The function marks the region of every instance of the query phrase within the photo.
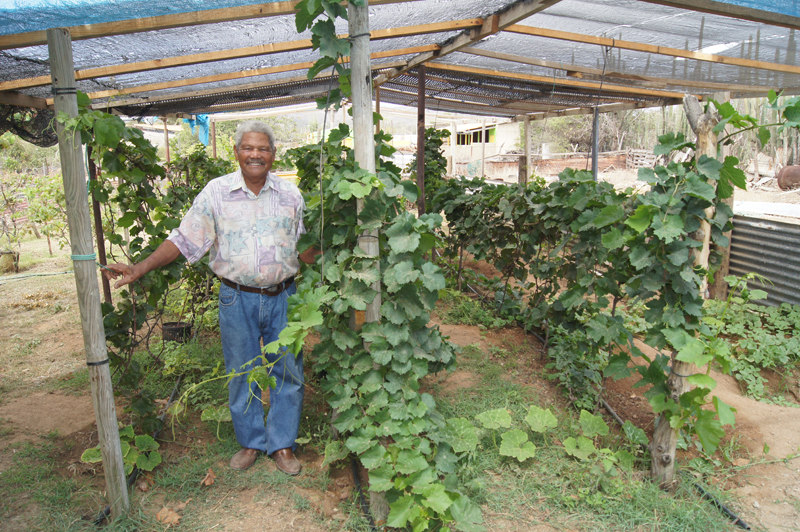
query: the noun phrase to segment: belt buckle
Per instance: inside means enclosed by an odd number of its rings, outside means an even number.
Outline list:
[[[271,286],[271,287],[262,288],[262,293],[263,293],[270,296],[274,296],[280,294],[283,290],[283,283],[279,283],[279,284]]]

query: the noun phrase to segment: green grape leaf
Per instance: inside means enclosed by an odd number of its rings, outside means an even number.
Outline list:
[[[695,422],[695,431],[702,446],[704,451],[709,455],[713,455],[726,431],[721,428],[721,422],[715,418],[715,412],[700,409],[697,414],[697,418]]]
[[[445,277],[440,267],[431,262],[425,262],[422,267],[422,274],[420,278],[424,287],[431,291],[444,289],[446,286],[445,281]]]
[[[440,483],[435,483],[424,486],[422,488],[411,490],[415,493],[419,493],[424,497],[421,502],[425,506],[440,514],[444,514],[454,501],[446,491],[444,485]]]
[[[532,442],[528,441],[528,437],[526,433],[517,429],[503,433],[501,437],[502,442],[498,453],[503,456],[508,456],[516,458],[520,463],[529,458],[533,458],[536,453],[536,447]]]
[[[602,228],[608,225],[610,225],[619,221],[626,215],[623,206],[616,204],[611,204],[603,208],[593,221],[594,225],[598,228]]]
[[[557,426],[557,420],[556,418],[549,409],[543,409],[535,405],[531,405],[525,420],[534,432],[542,433]]]
[[[688,377],[687,380],[689,383],[697,387],[704,388],[708,390],[712,390],[716,387],[717,383],[713,378],[707,375],[703,374],[695,374]]]
[[[138,450],[141,452],[153,451],[159,448],[159,444],[152,436],[148,435],[137,435],[135,438],[135,444]]]
[[[411,474],[425,469],[428,467],[428,463],[426,459],[419,450],[413,449],[400,450],[395,467],[397,471],[402,474]]]
[[[625,243],[623,235],[618,227],[614,227],[609,231],[602,234],[601,241],[605,248],[611,251],[622,247]]]
[[[232,421],[230,410],[227,405],[222,405],[220,406],[211,406],[203,410],[201,417],[202,421],[229,422]]]
[[[596,416],[585,410],[581,410],[580,417],[580,423],[584,435],[588,438],[593,438],[598,435],[605,436],[609,434],[609,428],[600,415]]]
[[[406,494],[389,504],[390,510],[385,526],[403,529],[409,521],[413,521],[421,512],[421,509],[417,506],[416,501],[414,496]]]
[[[641,233],[647,229],[652,222],[654,213],[656,209],[655,207],[646,205],[639,205],[634,213],[626,219],[624,223],[638,233]]]
[[[369,470],[369,486],[371,491],[380,492],[386,491],[392,489],[394,486],[394,478],[396,474],[391,464],[387,463],[377,468]]]
[[[344,459],[350,454],[350,450],[342,444],[342,442],[337,440],[328,443],[325,448],[324,453],[324,459],[321,465],[323,469],[331,464]]]
[[[634,425],[627,419],[622,427],[622,428],[625,435],[630,442],[634,444],[641,445],[649,445],[649,440],[644,430]]]
[[[504,407],[497,409],[486,411],[475,416],[475,417],[485,428],[495,430],[501,428],[510,428],[512,424],[512,420],[508,412]]]
[[[726,404],[722,400],[715,396],[712,400],[715,409],[719,418],[721,425],[729,425],[733,428],[735,425],[735,415],[736,409]]]

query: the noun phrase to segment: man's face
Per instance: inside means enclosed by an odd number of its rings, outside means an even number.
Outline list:
[[[234,147],[234,151],[243,175],[245,179],[259,181],[264,179],[271,168],[274,159],[274,155],[270,146],[269,138],[266,134],[257,132],[248,132],[243,135],[239,147]]]

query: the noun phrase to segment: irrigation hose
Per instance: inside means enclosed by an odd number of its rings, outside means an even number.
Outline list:
[[[356,490],[358,494],[360,507],[363,514],[367,520],[371,531],[373,532],[377,532],[377,528],[372,515],[368,504],[364,495],[358,470],[357,462],[354,456],[351,455],[351,469]]]
[[[21,274],[13,276],[3,277],[0,281],[0,286],[8,283],[14,281],[22,280],[34,277],[43,276],[48,276],[70,274],[74,271],[70,270],[68,271],[58,272],[36,273]]]
[[[184,375],[180,375],[177,380],[175,385],[170,395],[166,406],[163,412],[158,419],[163,422],[170,407],[176,395],[182,381]],[[98,515],[94,522],[95,526],[100,526],[107,519],[110,514],[110,505],[107,505]],[[140,472],[138,467],[134,466],[133,470],[127,479],[127,487],[130,488],[138,477]],[[161,431],[160,427],[153,432],[152,438],[156,439]]]
[[[745,530],[751,530],[750,526],[734,513],[720,501],[696,482],[691,482],[694,487],[705,499],[709,501],[724,514],[733,521],[733,524]],[[603,406],[621,426],[625,424],[620,417],[603,398],[599,398]]]

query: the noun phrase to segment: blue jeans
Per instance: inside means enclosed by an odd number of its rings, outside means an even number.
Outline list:
[[[301,415],[304,388],[302,352],[295,355],[287,351],[267,355],[267,360],[274,364],[270,373],[277,378],[277,386],[269,392],[270,407],[265,427],[260,388],[254,383],[248,388],[246,376],[235,377],[229,384],[229,404],[237,440],[243,447],[265,451],[269,454],[284,448],[295,449]],[[272,296],[243,292],[221,283],[219,295],[219,320],[223,353],[227,372],[243,372],[242,365],[261,355],[261,339],[264,345],[277,339],[280,332],[287,324],[287,298],[297,291],[294,283],[278,296]]]

